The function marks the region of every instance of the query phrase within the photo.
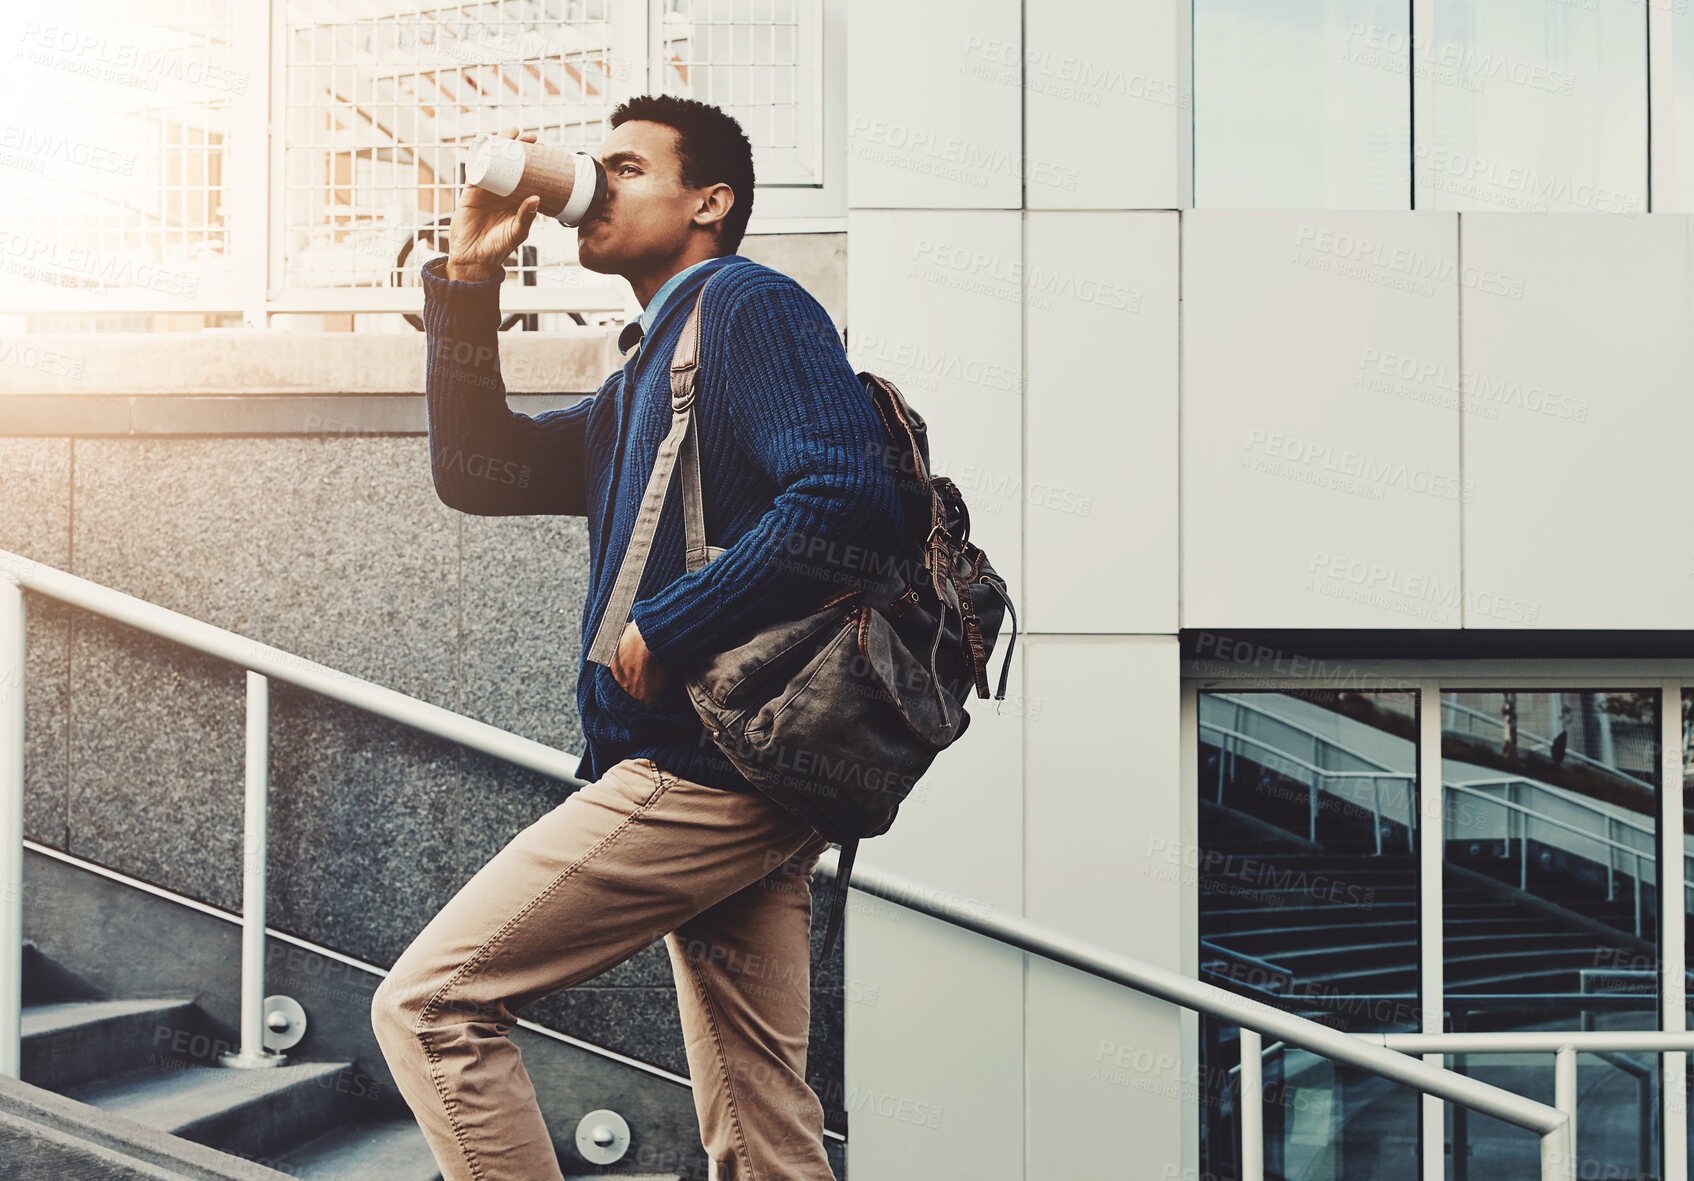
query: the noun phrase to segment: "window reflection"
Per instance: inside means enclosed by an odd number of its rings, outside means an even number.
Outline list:
[[[1417,719],[1414,693],[1303,690],[1287,692],[1207,692],[1199,694],[1199,895],[1202,979],[1349,1031],[1416,1030],[1422,1025],[1418,998]],[[1264,1054],[1266,1175],[1387,1181],[1414,1174],[1419,1116],[1414,1092],[1268,1040]],[[1203,1175],[1234,1176],[1238,1149],[1239,1045],[1236,1027],[1201,1018],[1202,1057],[1208,1082],[1202,1118]]]
[[[1384,0],[1196,0],[1193,8],[1195,207],[1408,209],[1410,205],[1410,125],[1408,5]]]
[[[1685,959],[1689,949],[1694,949],[1694,925],[1689,922],[1690,911],[1694,911],[1694,685],[1682,688],[1682,718],[1681,722],[1683,781],[1683,847],[1684,907],[1683,912]],[[1685,969],[1685,1006],[1694,1007],[1694,973]],[[1694,1095],[1694,1054],[1690,1054],[1685,1074],[1685,1095]],[[1690,1140],[1690,1156],[1694,1159],[1694,1125],[1687,1129]],[[1690,1013],[1688,1028],[1694,1028],[1694,1013]],[[1680,27],[1684,22],[1679,13],[1677,23]],[[1694,25],[1694,17],[1686,22]]]
[[[1688,0],[1664,0],[1673,11],[1671,24],[1672,68],[1671,85],[1673,108],[1668,114],[1654,108],[1654,117],[1668,119],[1672,131],[1671,142],[1694,143],[1694,81],[1694,20]],[[1655,204],[1655,208],[1671,212],[1694,212],[1694,151],[1686,149],[1680,152],[1672,151],[1670,167],[1664,171],[1669,178],[1668,199],[1664,205]],[[1663,169],[1665,162],[1655,160],[1655,167]]]
[[[1418,208],[1544,212],[1582,211],[1633,214],[1647,209],[1646,5],[1635,0],[1590,0],[1581,4],[1525,0],[1433,0],[1433,29],[1420,30],[1412,52],[1415,82],[1429,101],[1418,106],[1415,203]]]
[[[1446,995],[1455,1028],[1577,1028],[1622,1013],[1653,1013],[1656,1003],[1657,694],[1651,691],[1569,692],[1446,692],[1441,695],[1446,852],[1444,882]]]
[[[1659,1094],[1656,1055],[1649,1052],[1610,1052],[1576,1055],[1578,1106],[1577,1149],[1578,1178],[1614,1178],[1620,1181],[1658,1181],[1662,1178],[1658,1131]],[[1452,1181],[1494,1181],[1498,1179],[1540,1176],[1540,1143],[1533,1133],[1454,1104],[1443,1104],[1448,1144],[1461,1147],[1447,1152],[1445,1177]],[[1551,1054],[1469,1054],[1449,1055],[1449,1068],[1548,1105],[1555,1103],[1554,1063]]]
[[[1455,1031],[1658,1028],[1657,849],[1659,695],[1654,691],[1504,691],[1442,692],[1441,714],[1445,852],[1443,882],[1446,1028]],[[1657,1154],[1657,1136],[1639,1134],[1655,1110],[1655,1054],[1581,1055],[1579,1149],[1605,1176],[1646,1177],[1642,1153]],[[1518,1129],[1473,1114],[1448,1112],[1450,1177],[1534,1171],[1539,1147]],[[1520,1094],[1551,1093],[1553,1063],[1548,1055],[1463,1055],[1453,1064]],[[1454,1161],[1473,1170],[1452,1172]]]

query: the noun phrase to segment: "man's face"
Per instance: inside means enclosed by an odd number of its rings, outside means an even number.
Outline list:
[[[612,130],[602,144],[598,155],[608,177],[605,202],[577,227],[578,259],[586,269],[607,274],[633,274],[675,257],[684,247],[695,227],[694,218],[706,189],[695,190],[683,187],[677,130],[667,125],[643,120],[631,120]]]

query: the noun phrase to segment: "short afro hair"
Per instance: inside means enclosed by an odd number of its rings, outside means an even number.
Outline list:
[[[755,179],[751,145],[738,121],[716,106],[695,100],[668,94],[635,96],[619,104],[610,116],[609,126],[613,129],[628,121],[649,121],[669,126],[677,130],[682,184],[693,189],[721,182],[729,184],[734,194],[734,203],[719,225],[718,255],[734,254],[740,246],[752,210]]]

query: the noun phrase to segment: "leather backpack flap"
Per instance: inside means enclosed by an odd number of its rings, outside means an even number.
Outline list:
[[[852,623],[838,631],[743,724],[746,748],[754,757],[775,756],[769,771],[787,791],[799,793],[807,806],[825,816],[828,830],[862,837],[881,827],[942,748],[953,740],[956,727],[936,727],[926,723],[933,705],[917,692],[891,695],[869,671],[860,646],[866,633],[887,635],[886,621],[876,610],[861,604]],[[877,657],[892,671],[892,654],[883,650]],[[905,652],[905,663],[916,667],[917,660]]]
[[[716,706],[728,710],[743,708],[757,691],[770,685],[780,675],[790,674],[844,625],[849,610],[833,603],[798,618],[759,629],[739,643],[707,657],[691,679]]]

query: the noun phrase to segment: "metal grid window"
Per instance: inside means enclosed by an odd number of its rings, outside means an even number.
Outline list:
[[[449,7],[421,8],[377,0],[290,0],[285,38],[286,126],[280,261],[285,303],[310,303],[314,288],[387,288],[386,299],[350,299],[347,308],[397,307],[414,299],[421,264],[446,250],[445,231],[459,191],[466,148],[478,135],[516,125],[549,142],[587,148],[601,137],[609,110],[638,72],[617,48],[629,35],[613,22],[613,4],[513,0]],[[536,220],[517,269],[518,287],[554,290],[514,292],[530,307],[541,301],[579,311],[622,307],[622,289],[575,266],[574,234],[548,219]]]
[[[812,184],[821,183],[821,103],[805,101],[806,86],[823,68],[819,6],[798,0],[666,0],[662,18],[655,23],[655,57],[663,66],[661,89],[719,105],[739,120],[754,146],[761,183]]]
[[[284,0],[268,7],[221,0],[102,0],[67,24],[17,20],[19,109],[43,112],[38,122],[19,116],[0,142],[0,166],[39,174],[0,217],[6,260],[0,312],[239,312],[254,326],[291,313],[393,313],[418,309],[418,268],[444,250],[468,144],[480,134],[517,126],[547,142],[588,149],[604,137],[609,112],[624,98],[651,90],[690,95],[722,106],[742,121],[754,146],[761,189],[822,190],[824,157],[823,0],[499,0],[453,5],[377,0]],[[501,299],[509,311],[543,314],[527,326],[547,328],[620,318],[629,304],[627,283],[576,266],[574,231],[538,218]],[[375,316],[372,327],[408,332],[392,314]]]
[[[233,103],[262,82],[236,69],[231,50],[231,16],[227,0],[95,0],[78,6],[71,20],[44,14],[7,21],[10,94],[0,145],[8,197],[0,221],[0,302],[30,310],[100,310],[120,304],[137,309],[185,309],[231,302],[231,221],[225,186]]]

